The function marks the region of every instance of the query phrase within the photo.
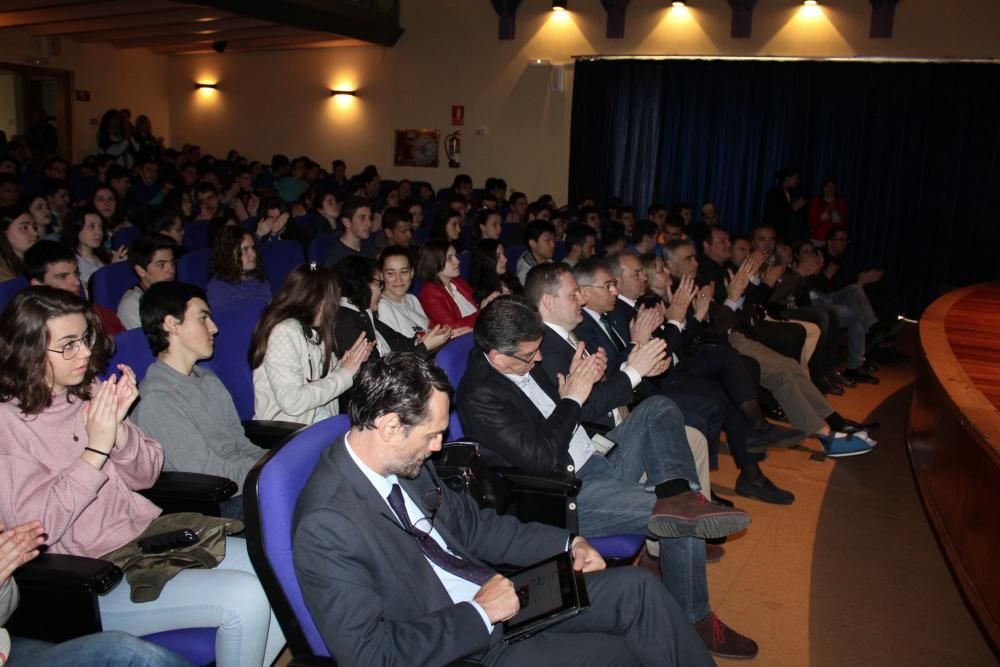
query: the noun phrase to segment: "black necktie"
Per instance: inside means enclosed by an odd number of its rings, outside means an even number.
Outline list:
[[[481,586],[491,579],[496,573],[488,568],[478,566],[449,553],[430,535],[420,537],[411,523],[405,505],[401,488],[398,484],[394,484],[387,498],[390,506],[399,519],[403,527],[411,534],[417,537],[418,544],[426,557],[433,563],[447,572]]]
[[[626,348],[623,341],[617,333],[609,317],[608,317],[606,313],[600,315],[600,320],[617,351],[624,351]]]

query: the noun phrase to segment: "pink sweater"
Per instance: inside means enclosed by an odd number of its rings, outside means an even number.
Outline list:
[[[66,392],[54,396],[52,406],[35,417],[25,417],[14,402],[0,403],[0,519],[6,526],[15,526],[34,519],[41,519],[50,552],[97,557],[124,545],[139,535],[161,511],[155,505],[134,491],[150,487],[158,477],[163,461],[162,447],[126,420],[127,441],[120,449],[112,451],[110,459],[99,471],[80,458],[88,439],[81,413],[85,403],[75,398],[69,403]],[[80,441],[73,441],[74,432]]]

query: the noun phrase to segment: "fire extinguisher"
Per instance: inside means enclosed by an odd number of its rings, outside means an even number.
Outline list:
[[[461,129],[445,136],[445,146],[449,167],[458,169],[461,165],[461,159],[460,155],[461,149]]]

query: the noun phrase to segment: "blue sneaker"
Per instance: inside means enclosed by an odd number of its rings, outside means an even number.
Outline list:
[[[866,454],[872,451],[875,448],[863,440],[853,435],[848,435],[841,433],[834,433],[824,436],[816,436],[823,446],[827,456],[833,458],[845,457]]]

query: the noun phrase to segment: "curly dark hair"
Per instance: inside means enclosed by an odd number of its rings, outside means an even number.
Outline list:
[[[242,266],[240,246],[244,237],[248,236],[253,239],[256,248],[256,241],[252,233],[238,226],[228,226],[223,229],[215,243],[212,265],[212,270],[214,277],[227,282],[237,284],[243,281],[246,275],[253,276],[262,282],[268,280],[259,255],[255,269],[247,273],[244,272]]]
[[[0,376],[0,402],[16,401],[24,415],[37,415],[52,404],[51,388],[46,381],[47,350],[50,344],[47,321],[54,318],[74,314],[82,314],[95,338],[86,374],[80,384],[66,388],[69,396],[85,400],[90,400],[90,386],[97,373],[104,370],[115,346],[110,337],[105,334],[100,321],[89,304],[77,296],[65,290],[44,286],[32,286],[17,293],[0,315],[0,366],[5,370]]]

